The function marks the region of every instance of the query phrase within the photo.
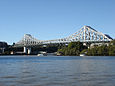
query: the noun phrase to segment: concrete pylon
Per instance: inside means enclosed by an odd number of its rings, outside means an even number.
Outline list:
[[[28,48],[24,47],[24,51],[22,52],[27,53],[27,49]]]
[[[28,54],[31,54],[31,48],[28,48]]]

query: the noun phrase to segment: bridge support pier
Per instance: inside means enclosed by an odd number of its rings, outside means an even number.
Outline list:
[[[27,53],[27,49],[28,48],[24,47],[24,51],[22,52]]]
[[[28,48],[28,54],[31,54],[31,48]]]
[[[24,47],[24,51],[22,51],[26,54],[30,54],[31,52],[31,48]]]

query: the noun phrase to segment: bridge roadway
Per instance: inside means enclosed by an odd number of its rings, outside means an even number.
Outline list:
[[[40,45],[55,44],[67,44],[71,42],[75,42],[79,41],[85,43],[83,44],[88,44],[88,43],[92,44],[93,42],[93,44],[98,43],[105,43],[109,42],[113,40],[109,35],[105,34],[102,33],[97,31],[91,27],[89,26],[83,26],[80,30],[69,36],[64,38],[51,40],[39,40],[33,37],[29,34],[25,34],[23,38],[13,46],[16,47],[24,47],[24,53],[27,53],[27,49],[28,50],[28,54],[32,53],[31,52],[31,47],[34,46]]]

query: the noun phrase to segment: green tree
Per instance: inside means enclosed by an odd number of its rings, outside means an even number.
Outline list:
[[[58,49],[58,52],[61,52],[61,54],[66,55],[73,56],[77,55],[78,56],[83,49],[86,49],[86,47],[82,45],[84,44],[80,42],[72,42],[70,43],[69,43],[67,47],[64,47],[60,49]]]

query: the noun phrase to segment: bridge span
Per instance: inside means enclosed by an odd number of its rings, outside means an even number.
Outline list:
[[[28,50],[28,54],[31,53],[31,48],[32,46],[50,44],[55,44],[59,43],[57,44],[63,43],[67,44],[71,42],[75,42],[79,41],[85,43],[96,43],[109,42],[113,40],[109,35],[105,34],[102,33],[97,31],[91,27],[89,26],[83,26],[82,28],[73,34],[67,37],[58,39],[48,40],[39,40],[33,37],[29,34],[25,34],[23,38],[12,47],[24,47],[24,53],[25,53],[27,52],[27,48]]]

